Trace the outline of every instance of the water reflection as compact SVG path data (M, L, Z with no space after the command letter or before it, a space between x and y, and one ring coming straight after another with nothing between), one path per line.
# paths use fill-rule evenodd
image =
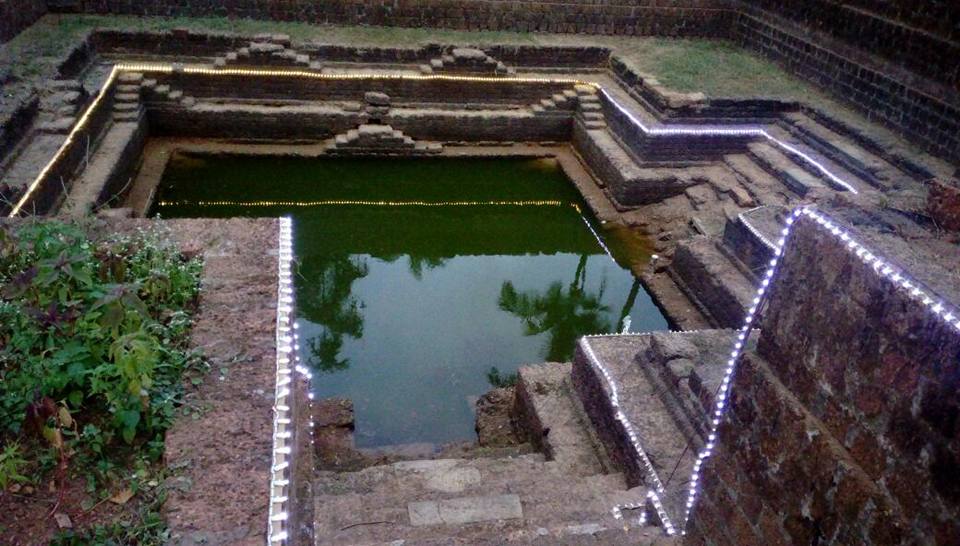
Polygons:
M310 362L321 372L332 372L349 368L349 359L340 357L344 335L358 340L363 334L362 303L351 293L354 281L367 276L369 269L364 259L344 255L324 254L302 263L297 274L305 282L298 282L298 305L303 315L311 317L312 321L324 327L319 335L307 339L306 344L311 356Z
M631 315L635 331L665 329L668 325L635 278L602 252L571 203L583 206L579 196L552 161L443 159L417 160L299 160L232 157L189 162L171 161L160 187L160 198L176 204L157 208L164 217L293 216L297 262L296 289L301 358L318 372L312 386L316 397L342 396L354 400L357 446L368 447L417 442L439 443L473 438L473 398L489 389L487 374L492 366L509 375L522 364L570 360L577 336L619 330L626 315ZM291 207L254 205L208 206L203 202L241 200L323 202L322 206Z
M601 302L607 285L604 278L595 294L585 290L588 255L580 255L572 283L564 287L560 281L551 283L545 290L531 290L519 292L510 281L504 282L501 289L498 304L501 309L522 319L525 328L524 335L531 336L547 333L548 337L543 356L546 361L563 362L571 359L576 338L586 334L610 331L610 324L604 316L610 308Z

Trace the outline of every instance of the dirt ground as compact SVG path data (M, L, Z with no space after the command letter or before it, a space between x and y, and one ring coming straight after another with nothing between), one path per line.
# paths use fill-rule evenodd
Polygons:
M272 442L272 411L275 377L275 334L277 225L274 219L235 219L227 220L167 220L184 251L202 253L205 259L199 309L192 334L193 345L203 350L211 365L210 372L193 401L204 409L197 419L179 419L167 434L165 463L179 469L178 486L172 488L163 511L170 524L172 544L207 544L262 545L265 541Z

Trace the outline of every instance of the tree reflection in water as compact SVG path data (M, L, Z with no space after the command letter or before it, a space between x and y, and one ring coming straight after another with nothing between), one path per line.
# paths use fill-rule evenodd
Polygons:
M498 302L499 308L522 319L525 326L525 335L531 336L543 333L549 333L544 357L546 361L565 362L572 358L575 340L583 335L610 331L610 324L604 316L610 309L601 303L607 281L602 281L598 292L594 294L585 291L587 255L581 255L574 279L565 289L560 281L553 283L542 292L535 290L519 292L509 280L503 283Z
M369 270L365 260L345 255L324 254L311 259L310 268L299 271L302 284L298 291L298 303L302 314L310 321L323 326L321 335L310 338L307 342L313 365L321 372L335 372L349 367L349 359L338 359L345 335L357 339L362 338L364 320L362 315L363 303L352 295L352 286L355 281L366 276Z

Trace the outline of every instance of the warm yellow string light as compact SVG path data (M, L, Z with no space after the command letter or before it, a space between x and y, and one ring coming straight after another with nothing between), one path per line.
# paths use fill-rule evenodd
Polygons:
M209 68L197 66L185 66L175 70L173 65L161 63L117 63L116 69L147 73L173 73L178 71L188 74L224 76L289 77L336 81L341 80L391 80L468 82L483 83L532 83L543 84L588 85L599 89L599 84L574 78L556 78L513 76L479 76L424 74L417 75L411 74L325 74L320 72L294 69L221 68Z
M569 78L542 78L511 76L406 75L400 74L325 74L312 71L281 69L225 68L208 68L193 66L184 66L175 71L173 63L116 63L112 69L100 92L68 134L67 138L54 155L30 185L7 216L12 217L17 216L39 187L42 181L74 142L78 132L88 124L91 115L101 103L121 71L128 71L146 73L163 73L170 74L180 70L186 74L217 76L291 77L324 80L389 80L442 81L509 84L522 83L576 85L588 85L600 89L599 83Z
M557 200L499 201L454 201L438 202L416 201L379 201L345 200L292 201L282 200L236 201L232 200L168 201L160 200L159 206L230 206L263 207L286 206L297 207L334 206L410 207L444 207L523 206L556 207L564 206L564 202ZM579 207L574 203L568 203L579 212Z
M100 103L106 95L110 87L116 79L118 74L121 69L116 66L114 66L102 87L100 92L91 104L85 111L68 135L53 157L46 165L30 185L27 190L10 212L8 217L13 217L17 216L39 186L42 181L60 158L62 157L66 150L74 141L78 132L86 126L92 113Z

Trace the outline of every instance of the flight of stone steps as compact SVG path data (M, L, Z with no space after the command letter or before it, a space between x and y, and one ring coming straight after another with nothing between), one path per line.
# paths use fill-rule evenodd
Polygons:
M716 393L723 379L726 361L736 334L736 330L705 330L693 332L659 332L642 334L584 337L578 345L573 364L573 382L594 426L608 450L625 472L627 483L631 487L656 488L657 479L665 487L659 498L672 526L678 530L683 523L691 472L698 453L704 447ZM653 476L637 454L627 429L615 416L621 410L632 426L637 442L652 465ZM610 402L611 386L597 365L603 366L616 385L620 406L614 407ZM648 501L647 508L649 521L658 521L658 511Z
M365 124L335 136L327 149L327 153L338 154L353 154L357 153L368 154L388 154L392 153L417 154L437 154L442 152L442 146L438 143L418 142L406 135L402 131L394 129L390 125L376 124Z
M897 210L909 215L924 213L928 182L933 173L924 173L920 167L903 168L905 161L901 157L866 149L859 139L835 128L828 128L816 119L800 112L786 116L784 123L767 129L771 135L784 142L794 150L786 149L769 140L756 140L747 144L743 152L724 155L719 167L727 170L748 194L725 206L726 221L722 229L701 229L692 216L690 233L700 234L691 236L683 234L667 254L668 264L661 264L657 274L668 275L692 306L698 308L710 324L718 327L738 327L754 296L759 277L767 267L773 246L779 239L786 210L804 203L813 203L834 199L838 195L872 206ZM860 193L855 195L796 152L800 152L852 186ZM697 210L695 187L685 190ZM941 167L939 177L950 174ZM640 171L649 170L640 163ZM892 159L900 157L896 166Z
M292 48L289 36L282 34L258 34L248 45L214 59L214 66L219 68L240 66L249 67L279 67L302 68L313 70L321 70L323 66L321 61L311 59L310 55L298 51Z
M556 112L567 112L575 110L579 103L577 91L569 89L558 93L554 94L549 98L544 98L537 102L530 105L530 109L537 115L550 114Z
M318 472L313 486L316 545L404 544L409 545L494 543L499 544L609 544L670 545L678 542L665 536L662 530L637 521L641 511L626 509L624 520L613 517L614 505L639 501L645 490L628 490L624 475L614 470L573 387L570 363L550 363L521 367L516 392L517 418L544 454L530 453L510 456L401 461L393 464L368 467L356 472Z
M185 95L183 91L172 87L168 84L158 83L157 79L147 78L140 78L138 87L142 90L144 98L151 101L166 102L177 102L185 108L189 108L197 104L197 99L191 96ZM123 89L127 89L126 93L134 93L133 85L118 87L118 93Z
M476 75L510 75L515 73L514 69L507 66L502 62L488 55L480 49L462 47L452 49L449 53L430 60L428 64L420 65L419 69L422 74L453 74Z
M602 107L595 87L588 85L577 85L574 89L577 94L578 106L576 116L576 120L582 123L587 130L599 130L606 129L607 125L604 116Z
M89 98L88 94L80 81L74 80L51 80L48 84L41 96L39 108L37 129L41 132L51 134L67 134L75 123L80 111L86 104Z

